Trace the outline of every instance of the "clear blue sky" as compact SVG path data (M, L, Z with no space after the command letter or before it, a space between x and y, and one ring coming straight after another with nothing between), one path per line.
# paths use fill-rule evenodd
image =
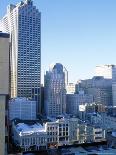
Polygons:
M53 62L60 62L66 67L69 72L69 76L70 82L76 81L79 79L85 79L93 76L95 66L101 64L116 64L116 0L34 0L34 3L37 7L42 13L42 72L42 80L43 78L43 74L44 70L48 69L49 64ZM6 10L6 6L10 3L14 3L15 4L21 0L0 0L0 7L1 9L0 14L0 18L4 14Z

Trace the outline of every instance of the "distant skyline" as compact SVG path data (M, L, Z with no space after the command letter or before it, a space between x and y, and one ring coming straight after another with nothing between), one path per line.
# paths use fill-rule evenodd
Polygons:
M75 82L79 79L83 79L90 78L94 75L94 70L96 65L105 64L116 64L116 5L116 0L33 0L35 4L42 14L41 18L42 20L42 26L41 37L42 47L41 51L42 55L42 84L43 82L43 77L44 71L48 70L49 65L54 62L55 63L60 62L66 67L69 72L69 82ZM0 12L0 19L5 14L7 5L11 3L16 4L21 0L6 0L4 1L0 1L0 8L2 8Z

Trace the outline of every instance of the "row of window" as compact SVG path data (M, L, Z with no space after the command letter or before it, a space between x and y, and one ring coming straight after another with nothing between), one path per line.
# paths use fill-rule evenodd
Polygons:
M47 135L51 135L52 136L56 135L57 137L57 132L48 132Z
M57 130L57 127L47 127L48 132L50 129L50 131L53 130Z
M68 132L61 132L60 131L59 136L68 136Z
M54 138L48 138L47 140L48 144L50 142L57 142L57 137L52 137Z
M22 145L29 145L40 144L44 144L46 142L46 138L44 137L34 137L32 138L22 138Z

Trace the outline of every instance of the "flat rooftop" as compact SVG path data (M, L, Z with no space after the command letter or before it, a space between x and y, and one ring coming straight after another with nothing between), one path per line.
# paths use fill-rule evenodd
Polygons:
M16 125L16 129L19 135L21 136L35 134L39 134L46 133L45 126L43 126L39 123L32 124L24 123L19 123Z

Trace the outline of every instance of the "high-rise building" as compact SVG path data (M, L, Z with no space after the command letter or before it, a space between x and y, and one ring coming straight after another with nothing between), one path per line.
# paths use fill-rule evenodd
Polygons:
M96 74L99 75L103 76L108 79L112 79L112 96L113 106L116 106L116 65L102 65L100 66L96 66Z
M1 25L3 30L10 33L10 37L11 45L10 50L11 70L11 97L23 97L32 98L37 101L37 112L39 108L39 112L41 110L40 103L40 91L41 71L41 14L38 9L34 6L32 0L24 0L26 1L21 1L19 4L15 5L10 4L7 8L7 12L5 16L1 19Z
M112 96L113 106L116 106L116 65L99 65L101 66L96 66L96 75L99 76L104 76L104 78L111 79L112 79Z
M78 91L82 90L86 93L84 94L89 94L93 95L94 99L94 102L97 104L101 104L107 106L111 106L112 104L112 79L106 79L102 76L95 76L91 79L83 80L79 81L77 85L76 86L76 91L78 94Z
M5 155L6 154L5 151L5 131L8 131L6 130L5 129L5 115L7 112L7 108L5 111L5 109L7 106L7 97L9 94L9 34L0 32L0 153L1 155Z
M45 76L44 79L44 84L45 94L44 92L45 101L44 99L45 105L45 111L46 115L51 116L55 116L60 115L64 113L65 113L66 109L66 97L65 80L65 74L63 69L64 69L62 64L58 63L55 63L57 64L51 66L49 70L50 71L47 71Z
M115 65L109 65L111 64L107 65L102 65L96 66L95 70L96 76L102 76L107 79L112 79L112 70Z

